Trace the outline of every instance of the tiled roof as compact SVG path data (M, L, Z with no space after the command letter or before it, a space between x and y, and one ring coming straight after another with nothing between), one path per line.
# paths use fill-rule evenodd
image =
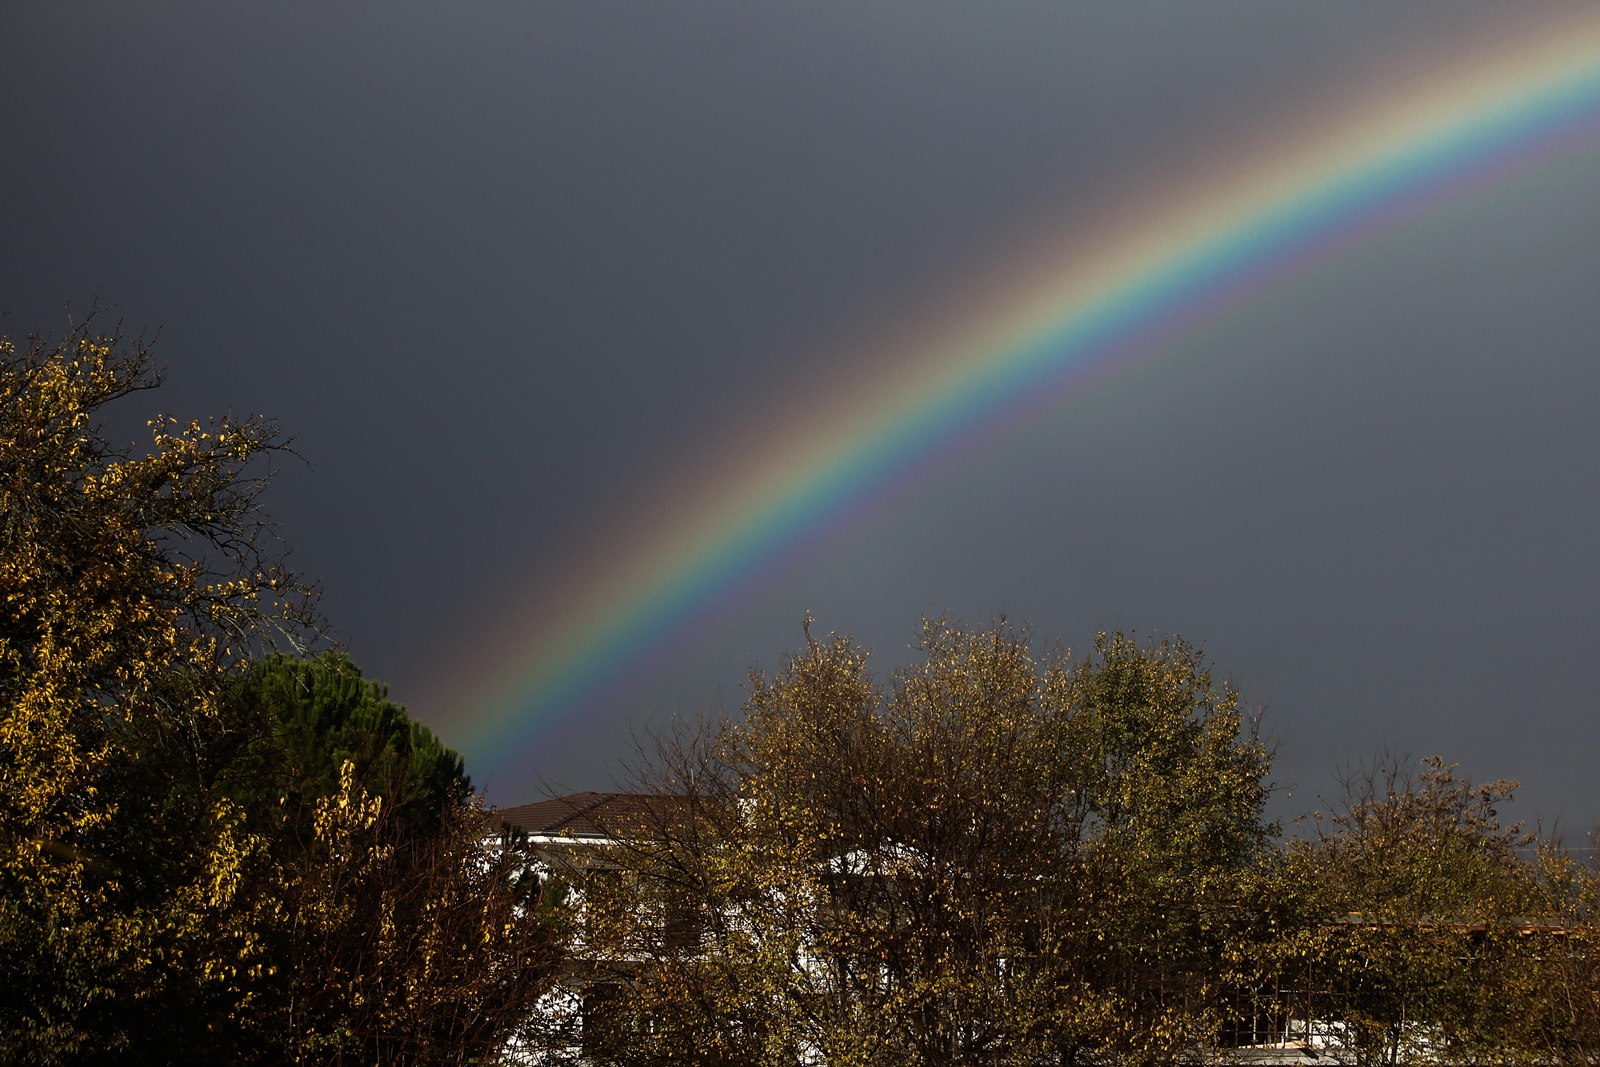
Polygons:
M600 838L613 837L621 833L635 833L653 824L659 804L672 799L646 794L582 792L539 802L496 810L495 817L500 823L517 827L536 835Z

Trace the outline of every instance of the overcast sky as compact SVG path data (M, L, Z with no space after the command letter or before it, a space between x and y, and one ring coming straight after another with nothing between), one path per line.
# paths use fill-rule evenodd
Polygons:
M819 375L850 375L862 339L908 320L1050 226L1088 225L1128 187L1162 182L1229 143L1493 26L1502 3L625 3L11 3L0 14L0 125L11 149L0 179L0 305L12 334L59 326L98 297L134 332L160 327L169 384L148 401L182 416L265 410L295 432L310 466L285 469L270 498L302 569L322 579L337 638L421 720L446 725L465 650L635 507ZM1184 635L1267 709L1294 809L1315 807L1333 768L1385 745L1459 760L1473 777L1520 777L1525 811L1582 833L1600 813L1593 763L1600 744L1596 455L1600 455L1600 148L1592 146L1342 257L1023 428L810 558L569 736L530 753L525 774L486 783L498 803L531 800L541 778L567 788L605 788L633 729L663 715L739 704L744 672L797 647L804 611L901 663L920 613L1011 617L1080 649L1102 628ZM1514 10L1525 21L1560 9L1529 3Z

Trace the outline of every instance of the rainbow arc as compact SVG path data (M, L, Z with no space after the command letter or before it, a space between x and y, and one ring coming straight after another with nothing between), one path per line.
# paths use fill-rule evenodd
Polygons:
M921 333L925 341L878 353L867 362L873 373L818 404L814 398L763 448L742 448L738 464L696 471L631 527L647 534L604 543L534 620L514 625L501 660L465 693L460 713L445 729L482 780L575 723L631 664L730 600L884 486L913 476L1008 424L1048 411L1118 368L1170 346L1198 324L1247 302L1266 299L1288 279L1447 203L1600 141L1600 9L1591 6L1550 27L1441 64L1411 85L1379 87L1372 103L1317 127L1275 140L1284 146L1230 177L1129 206L1127 225L1090 244L1078 243L1031 259L1026 269Z

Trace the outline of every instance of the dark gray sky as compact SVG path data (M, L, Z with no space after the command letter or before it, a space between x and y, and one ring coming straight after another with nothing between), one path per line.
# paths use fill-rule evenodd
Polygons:
M895 326L1049 224L1090 223L1130 185L1157 182L1228 144L1494 25L1501 3L728 3L12 3L0 15L0 122L12 151L0 179L0 305L11 333L58 325L98 296L134 331L159 327L170 384L151 400L179 415L266 410L295 431L311 467L285 469L271 499L303 569L322 578L338 638L423 721L449 723L451 688L473 643L642 499L820 374L849 374L859 338ZM901 662L919 613L1010 617L1080 648L1106 627L1185 635L1268 709L1295 808L1314 806L1332 767L1386 745L1458 759L1473 776L1522 778L1525 811L1585 831L1600 812L1592 765L1600 734L1595 396L1600 388L1600 151L1592 147L1337 260L1023 429L810 560L568 740L531 754L524 777L488 782L492 800L521 802L543 777L571 788L605 787L632 725L717 702L737 708L744 671L796 646L804 610ZM1519 4L1523 21L1562 9Z

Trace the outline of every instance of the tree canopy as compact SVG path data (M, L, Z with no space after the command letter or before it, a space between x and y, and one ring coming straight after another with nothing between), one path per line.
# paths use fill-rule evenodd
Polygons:
M160 961L186 957L202 940L206 913L225 904L237 865L227 809L168 803L167 779L204 786L215 770L212 748L226 732L218 697L252 648L279 638L301 643L314 634L314 599L286 570L256 501L265 480L260 461L286 446L276 426L264 419L180 423L161 415L152 420L149 451L138 454L108 442L96 420L104 405L159 384L147 346L97 334L84 324L55 345L36 338L21 350L0 339L0 584L6 609L0 621L0 759L6 771L1 782L0 959L9 975L0 1048L38 1063L117 1045L136 1010L129 1000L158 995L172 974Z
M229 791L240 798L261 791L296 802L314 800L337 792L343 763L350 760L355 778L369 792L387 797L409 828L421 829L439 820L448 809L469 799L473 792L461 755L444 746L427 727L410 719L404 708L390 701L385 686L367 681L347 655L330 650L313 659L279 654L264 658L236 679L224 698L241 713L259 719L261 727L230 771Z
M1271 755L1232 689L1216 684L1196 651L1175 639L1146 646L1109 633L1083 661L1034 660L1024 636L1005 624L983 631L932 621L923 628L921 661L878 684L862 650L845 638L814 639L773 676L752 675L746 717L666 740L645 775L650 792L678 798L630 853L636 891L692 900L701 910L703 936L690 940L660 937L664 900L639 899L616 913L647 925L612 938L650 952L654 965L625 979L639 996L608 1051L616 1062L670 1062L696 1050L732 1063L786 1063L817 1054L830 1063L1062 1062L1114 1052L1137 1057L1171 1055L1205 1040L1223 1021L1239 943L1253 932L1240 916L1251 872L1272 831L1261 816Z
M113 444L100 425L105 406L160 385L148 345L77 325L60 341L0 342L0 857L0 1059L44 1064L126 1059L154 1062L461 1062L491 1054L521 1029L558 960L559 910L514 841L500 848L460 760L337 652L301 659L320 634L314 589L291 574L260 499L286 440L270 419L150 420L151 440L142 452Z
M1160 1064L1214 1059L1241 1045L1265 1046L1256 1055L1314 1054L1335 1063L1592 1063L1600 1059L1595 866L1504 819L1516 783L1474 785L1441 759L1386 759L1350 775L1335 807L1287 837L1264 817L1272 755L1254 716L1190 644L1102 633L1088 656L1034 656L1026 634L1004 623L976 629L938 620L924 622L918 661L880 680L848 637L814 638L772 674L752 674L743 717L694 720L662 735L640 765L635 797L605 856L579 856L567 876L583 888L584 1055L590 1063L860 1064Z

